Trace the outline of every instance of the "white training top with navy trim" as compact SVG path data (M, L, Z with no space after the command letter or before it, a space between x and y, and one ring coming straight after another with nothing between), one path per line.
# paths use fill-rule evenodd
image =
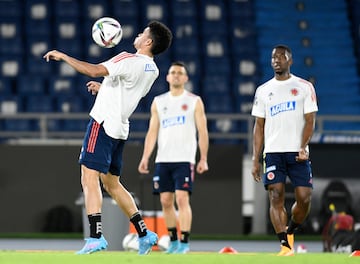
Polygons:
M98 123L102 123L105 131L107 135L113 138L127 140L129 132L129 116L133 113L142 97L146 95L159 74L159 71L153 59L145 55L123 52L107 61L102 63L107 69L109 73L103 80L94 104L90 112L90 116L95 119Z
M195 159L197 147L197 139L195 119L195 110L196 104L200 97L185 90L184 93L179 96L172 96L170 92L165 93L154 98L159 118L159 131L157 143L157 153L155 162L189 162L195 165Z
M316 95L315 89L311 83L292 74L289 79L282 81L277 80L273 78L257 88L255 95L252 111L252 115L261 118L265 118L264 139L264 153L285 152L296 152L300 151L303 130L305 123L304 114L318 111Z

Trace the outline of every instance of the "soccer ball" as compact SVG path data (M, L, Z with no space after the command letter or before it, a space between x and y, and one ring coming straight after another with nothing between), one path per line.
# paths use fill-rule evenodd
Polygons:
M139 250L139 246L138 235L134 233L128 233L124 238L122 242L123 249L126 251L137 251Z
M104 48L111 48L115 46L119 43L122 38L122 28L119 22L113 18L109 17L103 17L99 19L93 24L92 31L92 37L96 44Z
M169 248L170 242L170 236L168 235L164 235L162 236L161 236L157 244L160 250L165 251Z

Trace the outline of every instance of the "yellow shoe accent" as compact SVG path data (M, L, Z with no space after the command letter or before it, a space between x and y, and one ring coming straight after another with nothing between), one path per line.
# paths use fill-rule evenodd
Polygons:
M281 246L281 250L280 251L277 255L278 256L294 256L294 251L285 246Z
M293 251L294 249L294 234L287 234L287 237L288 243Z

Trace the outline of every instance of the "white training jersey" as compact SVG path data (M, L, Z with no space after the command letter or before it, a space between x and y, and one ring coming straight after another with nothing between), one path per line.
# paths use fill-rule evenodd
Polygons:
M197 147L197 139L195 119L195 108L199 97L185 90L184 93L179 96L174 96L169 92L163 94L155 97L154 100L157 110L160 124L157 142L157 153L155 162L189 162L195 165L195 159Z
M315 89L311 83L292 74L289 79L282 81L277 80L273 78L257 88L252 109L252 115L261 118L265 118L264 139L264 153L285 152L296 152L300 151L303 130L305 123L304 114L318 111Z
M145 55L123 52L107 61L102 63L107 69L110 75L104 77L93 107L90 112L90 116L95 119L98 123L102 123L105 131L107 135L113 138L127 140L129 132L129 118L137 106L141 98L147 94L159 74L159 71L153 59Z

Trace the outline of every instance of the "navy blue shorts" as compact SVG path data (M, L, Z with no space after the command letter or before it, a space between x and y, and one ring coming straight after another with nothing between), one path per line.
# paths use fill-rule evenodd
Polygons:
M88 124L82 147L79 159L79 163L89 168L106 174L109 172L114 175L120 176L122 165L122 156L125 140L115 139L111 137L106 134L102 125L91 119Z
M285 153L266 153L264 161L264 167L263 182L266 189L269 184L280 183L278 182L285 183L288 176L293 187L302 186L309 187L313 188L312 179L312 174L311 163L309 160L302 162L297 162L295 158L298 154L297 152L289 152Z
M175 192L175 190L184 190L190 193L192 192L193 179L194 175L194 165L188 162L175 162L170 163L155 163L155 173L153 179L153 190L155 194L166 192Z

